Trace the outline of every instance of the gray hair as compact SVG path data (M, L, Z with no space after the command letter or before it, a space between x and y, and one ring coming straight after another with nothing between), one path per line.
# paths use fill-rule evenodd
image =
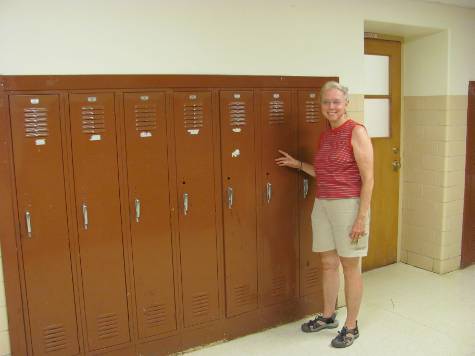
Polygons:
M335 81L327 81L321 88L320 95L321 99L323 97L323 93L327 91L332 89L336 89L340 91L344 96L347 103L349 100L349 92L348 88Z

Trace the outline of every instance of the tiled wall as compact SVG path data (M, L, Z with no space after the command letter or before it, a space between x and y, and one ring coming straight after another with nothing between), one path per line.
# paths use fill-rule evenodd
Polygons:
M458 269L460 264L463 211L466 128L467 109L468 101L466 96L422 96L418 97L404 97L403 139L403 175L401 251L401 261L437 273L445 273Z
M5 294L4 283L3 270L2 265L3 267L1 256L1 249L0 252L0 355L3 356L10 355L10 344L9 339L8 324L6 307Z

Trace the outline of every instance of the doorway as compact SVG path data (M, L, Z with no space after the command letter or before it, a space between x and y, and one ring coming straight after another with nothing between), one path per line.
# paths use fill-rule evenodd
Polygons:
M365 71L367 75L364 102L365 123L372 140L374 151L374 177L375 181L371 209L370 241L368 255L363 259L362 266L363 272L397 262L398 230L399 196L400 142L401 92L401 45L400 41L365 38Z

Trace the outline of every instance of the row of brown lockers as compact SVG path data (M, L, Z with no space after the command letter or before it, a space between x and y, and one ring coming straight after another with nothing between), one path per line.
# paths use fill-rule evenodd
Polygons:
M320 118L317 91L267 90L185 92L113 92L10 95L10 105L14 162L26 302L31 354L74 354L83 351L79 340L85 338L86 350L96 350L130 342L134 338L145 340L225 317L229 317L317 292L319 288L317 261L311 253L309 216L313 201L313 186L304 175L276 166L277 149L282 149L310 161L319 133L325 125ZM225 316L221 312L220 298L225 287ZM225 274L223 287L219 276Z

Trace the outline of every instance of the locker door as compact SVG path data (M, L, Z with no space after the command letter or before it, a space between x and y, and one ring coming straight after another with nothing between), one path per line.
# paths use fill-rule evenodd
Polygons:
M79 349L71 264L69 245L68 228L62 153L59 102L59 95L15 95L10 97L14 161L20 226L20 235L24 269L29 323L33 354L38 355L71 355L79 353Z
M262 232L263 245L262 281L263 285L262 296L264 306L286 301L295 296L297 273L298 244L297 227L297 175L294 169L278 167L275 163L275 158L279 157L278 149L283 150L294 156L297 152L297 143L296 118L292 117L291 91L263 91L261 103L262 135L262 163L261 182L264 193L263 199Z
M170 212L167 147L167 137L165 99L164 93L126 93L124 97L128 176L129 186L129 203L130 211L137 312L139 336L143 338L176 329L175 303Z
M222 91L220 95L222 175L225 255L226 285L226 313L228 317L252 310L257 309L257 275L256 206L256 189L254 136L255 118L253 106L254 97L252 91Z
M214 177L211 108L211 92L182 92L174 94L174 113L175 121L176 153L179 217L179 234L180 238L184 315L185 327L217 319L218 315L217 234L216 236Z
M120 206L114 104L114 95L109 93L99 94L70 94L70 112L76 198L82 278L84 295L88 343L91 350L127 342L129 337L128 319Z
M312 238L311 215L315 199L315 179L303 173L299 174L299 225L300 247L300 296L321 293L321 277L320 260L317 253L312 253ZM324 131L326 127L326 120L321 116L320 105L319 90L309 90L299 91L298 96L298 122L299 148L298 155L299 159L305 162L313 164L314 156L318 143L320 133Z

